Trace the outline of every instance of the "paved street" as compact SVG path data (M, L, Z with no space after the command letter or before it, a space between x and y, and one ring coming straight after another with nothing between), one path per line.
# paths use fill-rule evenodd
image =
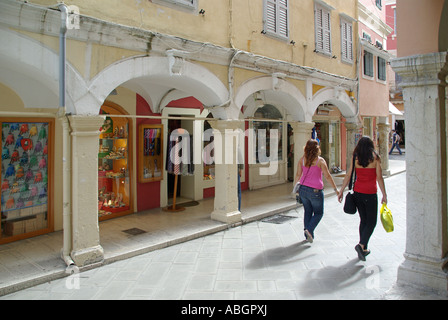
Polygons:
M13 299L144 299L188 300L211 299L225 300L326 299L368 299L435 298L427 295L394 288L398 266L401 262L405 246L405 174L400 174L386 179L390 209L394 215L395 231L387 235L379 222L370 243L371 252L365 263L358 260L354 247L358 240L358 217L344 214L336 196L327 197L325 201L325 216L316 230L314 243L305 242L303 236L302 207L283 214L293 218L279 225L266 221L257 221L191 241L117 262L11 294L0 298L4 300Z

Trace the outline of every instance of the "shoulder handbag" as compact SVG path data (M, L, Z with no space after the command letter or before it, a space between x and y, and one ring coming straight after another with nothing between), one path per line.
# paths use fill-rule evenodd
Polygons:
M355 170L355 155L353 155L352 170L352 172L350 178L349 187L349 191L345 198L344 208L343 209L345 213L350 214L355 214L357 211L357 209L354 198L354 194L351 192L353 184L353 177Z

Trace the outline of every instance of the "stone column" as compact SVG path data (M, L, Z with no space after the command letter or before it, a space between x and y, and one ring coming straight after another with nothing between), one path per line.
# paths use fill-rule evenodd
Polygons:
M447 260L448 247L447 234L447 160L445 98L445 80L447 73L447 52L393 59L392 64L393 69L403 78L402 87L406 113L406 137L408 142L406 146L407 198L406 208L407 220L407 230L405 260L399 267L397 280L399 284L408 284L444 292L448 291Z
M99 130L104 122L104 117L100 116L69 116L69 122L72 130L71 134L72 140L72 249L71 256L76 265L79 267L102 261L104 257L103 249L100 244L98 216L98 161L99 139Z
M353 158L353 152L356 146L356 144L355 135L358 129L358 125L355 123L350 122L346 122L345 124L346 130L346 162L347 170L351 169Z
M304 152L304 148L307 142L311 137L312 130L314 127L314 122L291 122L290 124L293 130L294 148L294 164L293 162L294 170L294 178L296 177L298 164L299 159L303 156Z
M215 174L215 189L214 210L211 215L211 219L231 224L241 222L241 213L238 209L238 181L237 177L238 173L238 157L237 142L239 135L244 133L241 129L241 122L236 120L219 120L215 121L209 121L214 133Z
M388 156L389 148L389 132L390 126L387 122L387 118L385 117L379 117L379 123L377 124L378 128L378 134L379 154L381 158L381 163L383 174L383 175L388 176L390 175L389 164L389 154Z

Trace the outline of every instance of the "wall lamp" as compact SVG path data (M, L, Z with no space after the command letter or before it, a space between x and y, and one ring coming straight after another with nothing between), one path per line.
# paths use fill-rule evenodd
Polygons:
M296 43L293 39L292 41L291 39L290 44L294 46Z
M199 12L199 14L204 15L205 15L205 10L203 9L202 8Z

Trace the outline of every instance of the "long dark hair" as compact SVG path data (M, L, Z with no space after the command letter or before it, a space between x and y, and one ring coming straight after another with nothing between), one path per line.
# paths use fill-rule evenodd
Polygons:
M320 149L318 141L313 139L311 139L307 141L304 151L305 161L305 166L307 167L311 167L311 166L314 161L319 155Z
M367 136L363 136L359 141L354 151L354 155L355 155L357 159L359 164L363 167L367 167L370 163L379 158L379 156L375 150L373 142L371 138Z

